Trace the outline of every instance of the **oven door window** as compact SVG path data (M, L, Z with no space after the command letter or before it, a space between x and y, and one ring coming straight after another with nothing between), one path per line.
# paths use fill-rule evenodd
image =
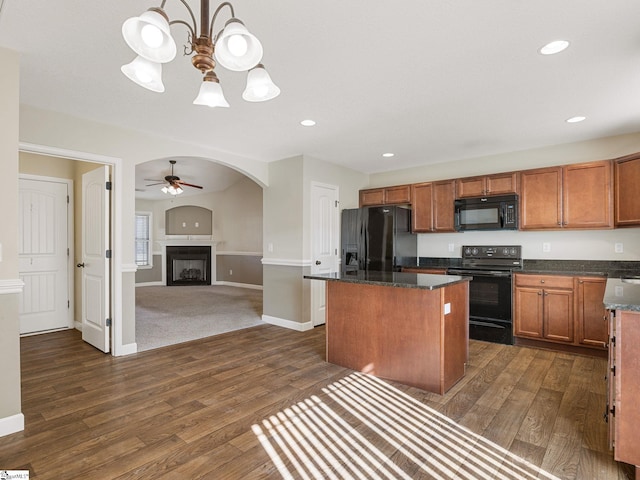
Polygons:
M511 279L508 277L495 277L478 275L474 275L469 290L469 300L470 316L480 318L506 320L511 320Z

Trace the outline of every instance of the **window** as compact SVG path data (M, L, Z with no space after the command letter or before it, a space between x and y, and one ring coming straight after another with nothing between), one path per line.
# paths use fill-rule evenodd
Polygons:
M152 260L151 243L151 212L136 212L135 217L135 262L137 266L152 268L153 265Z

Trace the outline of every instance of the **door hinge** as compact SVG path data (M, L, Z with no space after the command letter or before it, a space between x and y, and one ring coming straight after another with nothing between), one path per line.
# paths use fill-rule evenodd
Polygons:
M112 257L112 251L113 250L110 249L106 250L106 257L107 259L111 259Z
M611 370L611 371L614 377L615 375L616 377L616 367L617 366L613 365L610 370Z
M67 204L71 203L70 202L70 198L68 194L67 196Z
M614 404L610 410L611 415L614 417L615 417L615 406Z
M614 335L611 339L611 343L614 347L616 343L616 338Z
M68 299L67 303L67 307L69 310L70 306L70 302Z
M111 318L107 318L106 321L106 326L109 327L111 326L112 322Z
M111 181L107 181L106 184L106 190L112 190L112 183Z
M339 201L337 200L335 200L335 207L337 208L339 204Z
M71 249L67 248L67 256L70 256L70 250Z

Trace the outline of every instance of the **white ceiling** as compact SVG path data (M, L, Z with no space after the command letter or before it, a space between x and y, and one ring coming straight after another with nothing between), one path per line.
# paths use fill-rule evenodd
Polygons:
M97 1L75 0L4 0L0 17L0 45L21 52L21 103L208 146L212 148L267 162L303 154L370 173L640 131L640 0L407 0L400 2L373 0L309 0L233 1L236 14L261 41L265 51L263 62L283 94L267 103L247 103L240 98L247 74L216 68L231 108L217 109L191 105L200 85L201 74L181 54L162 70L166 93L156 94L131 83L119 69L135 57L121 37L121 22L161 2L122 0ZM542 45L557 38L572 41L568 50L552 57L536 52ZM179 0L168 0L166 10L171 18L190 18ZM186 43L187 29L177 24L171 28L178 45ZM577 124L565 123L566 118L584 114L588 120ZM315 119L317 126L307 129L298 123L305 118ZM182 160L175 171L187 173L188 158ZM200 9L194 0L188 0L198 18ZM395 152L392 159L382 158L381 153ZM163 158L154 168L169 164Z

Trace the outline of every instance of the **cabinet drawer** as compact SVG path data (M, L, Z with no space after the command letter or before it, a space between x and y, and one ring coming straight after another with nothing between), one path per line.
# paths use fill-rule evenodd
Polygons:
M547 275L525 274L515 274L515 286L521 286L547 288L561 288L574 289L574 281L573 277L563 276Z

